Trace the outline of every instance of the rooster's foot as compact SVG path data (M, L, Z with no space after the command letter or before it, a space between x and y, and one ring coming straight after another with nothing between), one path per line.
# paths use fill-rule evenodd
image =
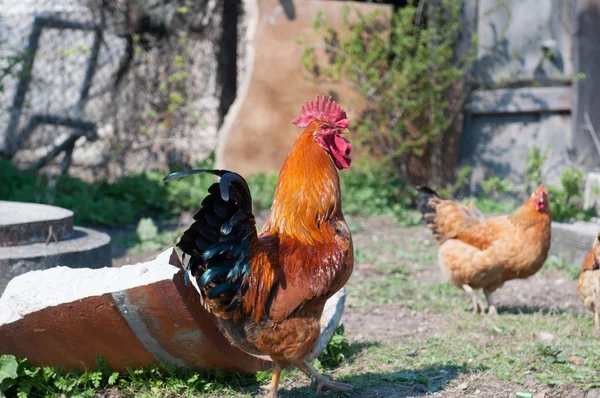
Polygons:
M316 393L319 394L326 391L339 392L348 392L353 390L354 388L351 384L336 382L328 379L321 375L310 365L307 362L303 361L296 364L297 367L308 376L309 376L314 383L316 383Z
M317 385L316 388L316 393L319 394L327 391L338 392L348 392L353 390L355 388L351 384L338 382L333 381L326 378L322 376L316 380Z
M279 382L282 369L279 365L276 365L273 371L272 379L270 385L266 386L260 386L260 389L268 391L268 393L265 398L278 398Z
M488 316L492 317L496 317L498 314L497 309L495 305L491 305L488 310Z
M594 332L596 336L600 338L600 313L595 313L594 328Z

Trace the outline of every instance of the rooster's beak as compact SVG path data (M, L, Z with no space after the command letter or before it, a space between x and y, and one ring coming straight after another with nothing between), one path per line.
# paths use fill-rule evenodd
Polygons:
M350 134L349 130L346 128L342 128L344 129L341 129L339 133L342 134Z

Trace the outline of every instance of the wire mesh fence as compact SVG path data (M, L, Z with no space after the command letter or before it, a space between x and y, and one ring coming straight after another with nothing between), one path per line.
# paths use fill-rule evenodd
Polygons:
M48 165L65 171L70 168L82 174L115 176L131 170L166 167L170 163L192 163L205 157L215 143L220 114L221 95L219 53L223 51L223 3L218 1L123 0L32 0L24 1L0 0L0 155L25 166L38 169ZM235 58L224 62L238 62Z

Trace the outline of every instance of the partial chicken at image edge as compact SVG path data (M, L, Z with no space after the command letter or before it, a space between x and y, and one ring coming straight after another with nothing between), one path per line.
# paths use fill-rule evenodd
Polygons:
M583 261L580 275L578 279L578 294L585 307L594 313L594 332L597 337L600 337L600 234L598 234L591 249L586 256Z
M445 200L428 187L419 187L417 200L423 223L435 234L439 247L439 265L444 276L456 286L463 289L470 295L474 313L485 312L485 306L476 293L476 289L482 289L488 302L488 315L497 315L497 310L490 296L508 280L528 278L538 272L547 258L551 240L551 217L547 192L542 183L519 209L512 214L486 219L474 205L466 206L450 200Z
M317 393L328 390L342 392L353 390L350 384L333 382L316 372L306 360L316 344L320 334L319 321L326 301L345 285L351 275L354 263L352 237L342 214L340 184L338 171L349 167L352 146L344 136L349 123L345 111L333 100L317 96L315 101L305 102L301 114L292 123L303 129L281 169L269 218L260 233L256 230L249 187L243 177L236 173L224 170L190 170L170 174L165 181L200 173L210 173L220 177L220 181L209 188L209 195L204 199L191 227L184 233L177 245L183 252L182 261L186 266L186 277L198 291L202 305L217 318L221 331L239 348L256 357L272 359L276 364L269 390L268 398L277 398L281 370L293 364L317 383Z

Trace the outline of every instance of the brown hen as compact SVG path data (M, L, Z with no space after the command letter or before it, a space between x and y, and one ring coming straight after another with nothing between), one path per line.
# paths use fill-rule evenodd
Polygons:
M485 311L484 305L477 296L475 290L482 289L488 302L490 316L498 313L490 295L508 280L528 277L536 273L544 265L550 247L551 221L547 192L542 184L521 207L513 214L483 220L480 212L473 206L468 207L452 201L443 199L429 188L419 188L418 200L423 222L432 230L439 244L439 264L442 272L452 283L466 291L471 297L474 312Z

